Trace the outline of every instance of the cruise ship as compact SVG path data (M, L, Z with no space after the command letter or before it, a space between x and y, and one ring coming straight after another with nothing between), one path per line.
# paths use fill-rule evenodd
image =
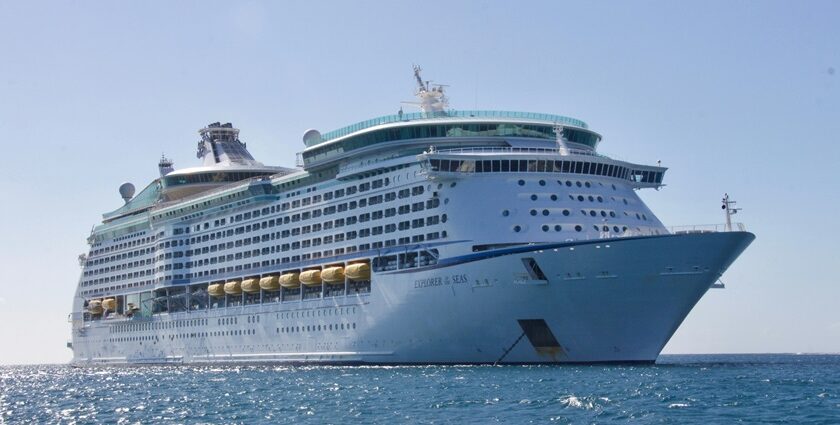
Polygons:
M544 363L653 362L692 308L710 288L723 286L719 278L756 236L730 220L734 202L725 197L726 225L667 228L637 195L640 190L661 188L666 167L620 161L597 152L602 136L577 119L544 113L450 110L443 87L424 81L415 67L417 111L378 117L329 132L306 130L295 167L267 166L253 158L232 124L212 123L199 131L196 167L177 169L164 156L159 163L159 176L137 193L129 182L118 188L125 204L105 214L87 239L90 251L79 256L82 269L69 318L74 365L125 364L288 363L325 364L537 364Z

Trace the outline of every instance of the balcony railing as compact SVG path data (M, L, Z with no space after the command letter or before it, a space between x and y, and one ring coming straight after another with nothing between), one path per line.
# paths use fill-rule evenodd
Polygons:
M587 123L577 119L558 115L538 113L510 111L492 111L450 110L445 112L435 113L426 113L422 112L387 115L360 122L332 131L323 134L318 142L310 144L311 146L344 136L368 128L389 123L431 119L467 119L471 118L478 119L484 118L499 119L512 119L558 123L588 129Z
M668 227L668 231L672 234L703 233L723 232L732 231L746 231L746 226L742 223L738 222L731 224L731 228L727 228L727 224L709 224L676 226Z

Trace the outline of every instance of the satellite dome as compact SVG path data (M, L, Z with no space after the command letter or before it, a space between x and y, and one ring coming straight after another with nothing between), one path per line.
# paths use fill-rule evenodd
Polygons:
M120 185L119 189L119 193L126 203L134 196L135 192L135 186L131 183L127 182Z
M318 130L314 129L309 129L304 133L303 138L304 143L307 147L315 145L321 142L322 138L321 134Z

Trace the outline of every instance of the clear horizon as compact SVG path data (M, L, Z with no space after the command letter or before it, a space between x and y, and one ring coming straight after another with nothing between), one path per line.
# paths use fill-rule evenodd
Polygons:
M76 257L87 250L85 239L102 214L122 205L116 188L128 180L140 190L157 175L157 161L164 152L180 169L198 164L194 152L198 129L213 121L233 122L254 156L265 164L292 166L307 128L329 131L373 117L394 113L413 96L412 63L422 65L424 78L447 84L452 108L549 112L579 118L604 137L599 151L620 159L669 167L664 189L639 194L666 226L724 222L719 200L726 191L744 210L734 217L758 237L723 277L727 289L708 291L667 345L662 354L840 353L840 289L832 267L840 251L823 233L825 219L840 206L840 178L833 174L840 158L840 28L840 3L827 1L589 3L531 2L429 2L417 4L363 1L349 3L152 1L139 3L0 2L0 41L5 55L0 71L0 124L7 158L1 172L0 255L5 275L0 284L0 364L63 363L69 361L70 303L80 272Z

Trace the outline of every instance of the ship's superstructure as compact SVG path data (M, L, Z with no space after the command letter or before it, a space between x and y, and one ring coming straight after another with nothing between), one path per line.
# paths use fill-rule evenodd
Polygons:
M736 224L720 229L668 230L638 197L637 190L661 187L666 168L611 159L596 152L601 136L580 120L556 115L499 111L457 111L447 109L443 88L423 81L415 67L421 111L375 118L324 134L307 130L298 168L270 167L253 159L231 124L214 123L199 131L198 155L202 166L177 170L163 157L159 177L137 194L129 184L119 188L126 204L105 216L89 237L90 251L79 258L83 268L71 313L73 363L313 362L340 363L503 363L653 361L693 306L755 237Z

